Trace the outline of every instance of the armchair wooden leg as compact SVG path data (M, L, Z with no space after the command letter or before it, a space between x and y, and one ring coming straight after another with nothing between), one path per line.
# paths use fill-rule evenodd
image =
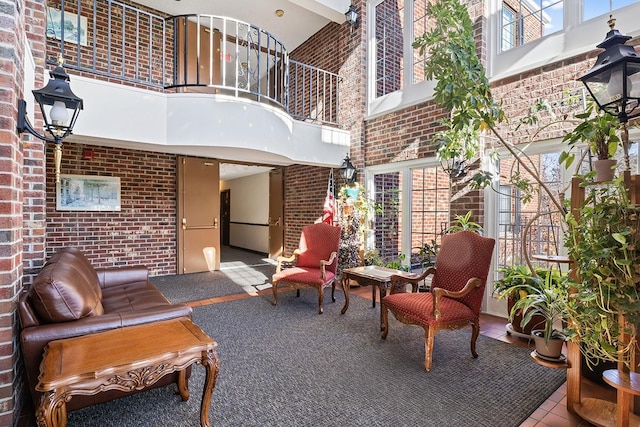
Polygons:
M432 364L432 359L434 340L435 330L431 330L429 327L425 327L425 360L424 365L427 372L431 370Z
M477 352L476 351L476 341L479 335L479 321L477 318L472 324L472 328L471 347L471 351L473 358L477 358L478 356Z
M335 283L335 279L332 283L332 290L331 294L332 302L336 302L335 295L335 290L336 286Z
M389 328L388 315L388 310L386 306L382 301L381 303L381 308L380 306L381 311L383 324L382 327L383 327L382 332L381 339L386 339L388 332Z
M300 297L300 289L298 289L300 288L296 289L296 297Z
M319 309L318 314L323 314L323 307L324 291L322 287L321 286L318 290L318 294L319 298L318 302L319 304Z
M273 298L272 305L277 305L277 287L278 283L277 282L273 282L272 285L272 290Z

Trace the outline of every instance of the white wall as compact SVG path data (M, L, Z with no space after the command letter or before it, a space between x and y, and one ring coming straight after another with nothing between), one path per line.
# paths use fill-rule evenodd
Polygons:
M269 205L269 171L241 178L221 182L221 190L230 190L231 205L230 210L230 245L237 247L265 253L269 252L269 229L268 225Z
M69 141L143 150L164 152L241 162L270 164L287 166L293 164L337 167L349 150L350 138L349 131L327 126L295 120L279 108L249 100L223 95L192 93L161 93L74 75L71 84L75 94L84 99L84 109L81 113Z

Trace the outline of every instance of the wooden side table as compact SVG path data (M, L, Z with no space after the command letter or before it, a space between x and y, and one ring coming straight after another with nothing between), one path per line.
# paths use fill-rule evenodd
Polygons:
M38 426L57 427L66 427L66 403L75 395L93 395L106 390L130 391L143 389L155 383L164 375L179 371L178 390L184 402L190 397L187 387L185 369L195 363L201 364L207 369L200 413L200 425L209 427L209 407L219 368L219 360L215 351L218 344L186 317L136 326L127 327L84 336L53 341L46 346L40 369L39 382L35 389L44 393L36 413Z
M378 288L380 293L380 298L384 297L390 285L392 275L398 275L410 280L417 279L419 275L389 268L377 266L362 266L342 270L341 281L345 296L345 303L341 311L341 315L345 313L349 306L349 281L353 280L362 286L372 285L372 305L375 309L376 303L376 288ZM380 312L380 331L384 329L382 310Z

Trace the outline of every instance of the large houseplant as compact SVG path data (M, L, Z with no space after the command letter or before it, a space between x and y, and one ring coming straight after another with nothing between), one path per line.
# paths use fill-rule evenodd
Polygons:
M590 187L584 202L576 215L568 214L567 218L571 226L569 232L565 234L565 244L574 262L579 276L572 284L574 290L568 304L568 311L571 321L567 329L568 337L582 344L581 348L588 361L600 359L612 361L622 360L628 365L634 351L638 348L637 338L637 326L640 322L640 238L640 207L630 203L622 176L612 184L602 187Z

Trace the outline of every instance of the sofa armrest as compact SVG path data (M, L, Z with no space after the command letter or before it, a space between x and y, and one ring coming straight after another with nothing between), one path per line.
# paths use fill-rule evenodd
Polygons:
M147 281L149 276L149 271L147 267L143 266L122 266L124 267L108 268L101 268L95 269L98 276L99 283L101 288L123 285L124 284L136 282Z

